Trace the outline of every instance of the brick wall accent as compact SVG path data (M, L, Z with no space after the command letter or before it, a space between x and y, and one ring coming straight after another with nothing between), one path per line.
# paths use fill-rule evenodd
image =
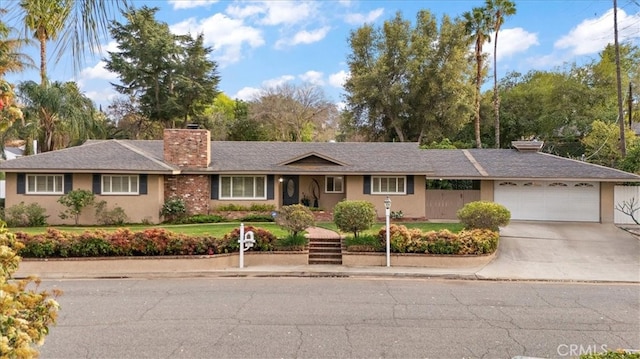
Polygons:
M169 163L176 165L182 168L207 168L211 160L210 149L211 136L209 130L197 129L164 129L164 160Z
M184 200L187 208L188 215L199 214L208 214L210 210L210 179L209 175L172 175L170 176L165 176L164 189L165 199L176 198L180 198Z

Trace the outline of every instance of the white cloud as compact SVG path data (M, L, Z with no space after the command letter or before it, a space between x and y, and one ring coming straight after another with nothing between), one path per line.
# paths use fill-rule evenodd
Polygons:
M101 90L93 91L85 91L84 94L96 104L96 107L102 105L104 111L106 107L116 98L121 95L115 91L112 87L108 87Z
M383 15L384 9L382 8L378 8L373 10L366 14L356 13L350 13L345 16L345 22L352 25L360 25L366 23L371 23L378 19L379 17Z
M310 70L299 76L304 82L307 82L316 85L320 86L324 85L323 74L322 72L321 72Z
M317 4L312 1L295 2L293 1L263 1L263 4L266 8L266 17L260 21L265 25L276 25L287 24L285 25L295 24L315 16L317 12Z
M118 78L117 74L110 71L105 68L106 63L103 61L99 61L96 65L92 67L88 67L82 70L79 75L77 80L78 86L82 89L86 85L88 80L96 79L107 80L115 80Z
M251 87L245 87L241 89L233 96L231 96L235 99L238 99L246 101L250 101L254 99L258 96L261 91L260 89Z
M284 75L277 78L267 80L263 81L262 85L267 88L272 88L277 87L287 82L291 81L295 79L295 77L291 75Z
M278 48L282 48L286 46L292 46L300 44L309 44L317 42L325 38L329 31L331 27L326 26L321 28L311 31L304 30L297 33L290 39L281 39L277 41L275 47Z
M609 43L613 43L614 39L613 23L613 8L599 18L587 19L583 21L575 27L568 33L555 42L554 47L557 49L566 49L573 55L584 55L593 54L599 52ZM640 21L640 13L632 15L627 15L624 10L618 8L618 19L619 39L622 41L640 38L640 34L638 31L638 24Z
M185 20L170 27L173 32L178 34L193 33L203 33L206 46L207 45L213 46L214 50L213 53L221 67L239 61L242 57L242 49L245 44L252 48L254 48L264 45L265 41L260 30L244 24L242 20L236 19L232 19L223 14L218 13L210 17L197 21L193 17Z
M242 19L261 14L266 12L266 9L262 6L253 4L243 7L235 5L231 5L226 8L225 12L232 17L236 18L240 18Z
M349 73L343 70L342 71L329 75L329 84L337 88L342 88L344 85L349 76Z
M528 32L521 28L515 28L511 29L504 29L499 32L498 39L498 49L497 58L498 60L511 57L516 54L525 52L534 45L539 45L538 36L537 34ZM491 35L492 42L490 44L486 44L484 48L491 58L493 57L494 45L493 41L495 41L493 32Z
M218 2L218 0L168 0L169 4L173 5L173 9L177 10L178 9L189 9L198 7L207 6Z

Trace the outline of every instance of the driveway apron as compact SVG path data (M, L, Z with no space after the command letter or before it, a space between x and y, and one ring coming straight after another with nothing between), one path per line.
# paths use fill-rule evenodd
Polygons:
M506 279L572 280L579 281L609 281L640 282L640 238L612 224L566 222L526 222L514 222L501 229L501 241L498 254L494 260L477 273L479 278Z

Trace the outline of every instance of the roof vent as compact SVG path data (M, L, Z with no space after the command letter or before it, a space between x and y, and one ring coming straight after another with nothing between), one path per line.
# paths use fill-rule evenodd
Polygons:
M512 146L520 152L539 152L542 148L544 144L544 141L540 141L535 140L531 141L513 141L511 142Z

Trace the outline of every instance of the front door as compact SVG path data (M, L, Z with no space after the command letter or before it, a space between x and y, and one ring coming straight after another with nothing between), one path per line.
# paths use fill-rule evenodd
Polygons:
M283 176L282 201L282 205L290 205L299 203L299 176Z

